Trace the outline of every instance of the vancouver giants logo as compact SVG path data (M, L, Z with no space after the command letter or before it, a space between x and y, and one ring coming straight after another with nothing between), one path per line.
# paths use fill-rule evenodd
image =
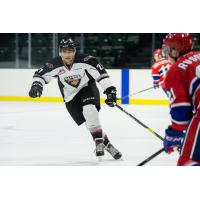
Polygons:
M64 79L66 83L73 87L78 88L79 85L81 81L81 76L79 75L73 75L69 76L64 78Z

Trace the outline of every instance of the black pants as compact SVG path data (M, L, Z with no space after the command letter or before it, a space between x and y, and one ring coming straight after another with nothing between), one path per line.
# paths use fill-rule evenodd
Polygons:
M91 104L95 105L98 111L100 110L100 96L99 91L96 85L96 83L93 83L88 86L87 86L80 90L74 98L70 101L66 103L65 104L67 109L71 116L77 124L78 125L80 125L85 122L85 119L83 115L83 106L90 104Z

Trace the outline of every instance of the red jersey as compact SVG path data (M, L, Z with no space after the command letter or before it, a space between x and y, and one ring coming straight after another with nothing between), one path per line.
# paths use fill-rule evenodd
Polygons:
M161 59L155 62L152 66L152 76L154 83L154 84L158 84L161 85L162 88L165 89L165 85L164 81L166 74L166 73L170 67L171 65L171 64L168 58L164 58L162 59Z
M165 88L169 97L170 101L170 112L172 124L172 129L182 131L187 129L188 125L194 114L200 107L200 50L195 52L191 52L181 57L172 65L167 74L165 81Z

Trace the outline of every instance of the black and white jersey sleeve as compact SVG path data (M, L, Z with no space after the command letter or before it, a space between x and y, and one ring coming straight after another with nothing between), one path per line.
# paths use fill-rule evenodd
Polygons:
M105 69L101 64L95 57L89 56L85 58L84 59L89 66L86 70L86 73L90 76L95 79L96 83L97 81L101 87L104 91L109 87L112 86L109 75L108 74Z
M45 64L44 66L36 71L33 77L33 81L38 81L42 83L44 86L44 84L48 84L51 80L58 76L60 63L59 61L59 57L57 57L51 60L46 63Z

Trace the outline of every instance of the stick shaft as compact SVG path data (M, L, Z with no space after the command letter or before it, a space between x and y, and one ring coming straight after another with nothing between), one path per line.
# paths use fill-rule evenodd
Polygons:
M122 97L121 100L123 100L127 98L135 95L149 90L154 88L155 87L151 87L146 89L145 89L138 92L133 93L129 95Z
M164 148L161 149L146 159L137 165L138 166L142 166L154 158L160 154L164 151Z
M158 138L163 141L164 141L164 138L163 138L158 134L154 131L139 120L136 118L131 114L124 109L120 106L118 104L114 105L123 112L133 119L138 123L145 128L150 132L156 136Z

